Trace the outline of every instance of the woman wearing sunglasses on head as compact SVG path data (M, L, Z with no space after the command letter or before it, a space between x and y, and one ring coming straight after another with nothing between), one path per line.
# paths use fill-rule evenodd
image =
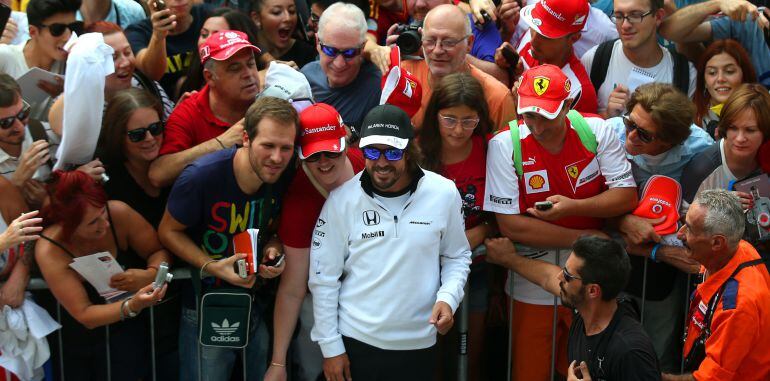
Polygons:
M769 163L761 162L760 147L764 151L769 148L766 143L770 138L770 93L760 84L743 84L734 90L723 106L717 130L722 139L693 159L692 164L684 171L682 182L690 184L700 184L696 192L684 193L684 199L689 202L701 191L711 189L732 189L734 182L760 175ZM750 194L738 192L743 206L747 209L752 204ZM767 160L766 154L762 160Z
M279 232L286 254L286 267L281 277L274 312L274 340L271 364L265 376L265 381L286 380L287 352L307 289L310 247L318 217L329 192L348 180L364 168L364 160L358 148L348 146L346 139L347 131L337 111L329 104L317 103L300 112L300 127L302 131L299 143L298 153L301 164L284 198ZM321 371L320 352L307 355L298 348L296 353L301 357L299 373L300 379L315 379ZM312 323L312 312L308 321L303 317L301 334L307 336ZM304 360L315 355L318 360L316 365Z
M455 73L444 77L434 89L426 108L425 117L419 134L418 141L423 155L422 168L436 172L454 181L462 196L466 233L471 248L475 249L495 233L494 225L489 225L495 219L482 210L485 186L487 133L491 131L492 124L481 84L471 75L464 73ZM469 328L469 371L472 379L482 379L481 370L485 331L485 320L487 308L489 266L482 257L476 257L473 261L469 278L470 321Z
M142 216L122 201L108 201L102 186L82 171L55 171L48 189L50 200L40 213L45 227L35 247L35 259L52 294L61 305L61 334L63 353L59 353L65 365L63 378L74 380L107 380L109 370L112 380L129 380L148 379L150 347L146 313L134 318L143 310L155 304L163 298L167 287L153 288L153 282L161 262L169 262L172 258L162 247L154 229ZM107 298L113 293L102 294L70 266L78 259L93 254L98 254L94 259L120 266L126 270L113 275L109 280L109 287L134 294L117 302ZM110 360L108 369L107 355Z
M698 76L696 82L696 88L693 100L696 106L696 117L695 123L708 131L711 136L717 137L716 128L719 121L719 115L726 99L743 83L751 83L756 82L756 74L748 54L742 46L734 40L730 39L715 40L703 53L697 65Z
M36 68L62 75L64 74L67 52L62 48L73 32L82 33L83 23L75 20L75 13L80 7L80 0L30 0L26 10L29 26L30 41L20 45L8 45L0 44L0 73L6 73L17 79L32 68ZM58 96L63 90L63 79L58 79L54 82L40 81L37 86L50 96L40 102L32 104L32 119L47 121L49 108L53 97Z
M297 31L304 31L304 25L298 25L298 15L294 0L253 0L251 10L251 16L259 31L258 37L259 41L258 46L275 59L281 61L293 61L298 69L316 58L317 54L314 46L305 39L308 38Z

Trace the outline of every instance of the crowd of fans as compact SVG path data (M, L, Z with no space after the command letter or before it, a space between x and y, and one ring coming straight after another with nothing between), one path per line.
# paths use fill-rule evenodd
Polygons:
M457 346L467 350L467 380L769 380L770 369L770 10L753 0L353 0L0 0L10 11L0 38L0 339L0 379L145 380L398 380L455 379ZM18 330L13 315L39 321L52 315L61 327L38 345L18 345L34 335L34 324ZM95 254L118 270L101 282L75 264ZM467 328L454 325L461 302L468 311ZM48 287L28 292L30 278L42 278ZM169 265L177 276L169 284L158 278Z

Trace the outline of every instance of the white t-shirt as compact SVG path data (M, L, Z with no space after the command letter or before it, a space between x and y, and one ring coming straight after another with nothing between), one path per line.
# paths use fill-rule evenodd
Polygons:
M573 49L576 56L580 57L593 47L605 41L618 38L618 33L614 24L604 12L594 7L590 7L590 12L585 25L581 32L581 38L573 45ZM529 27L525 22L520 19L510 43L517 47L517 51L520 51L524 45L531 41L531 36L529 32ZM534 1L527 4L536 3Z
M489 143L487 157L486 188L483 209L490 212L511 215L523 214L519 206L519 185L512 158L513 148L510 131L506 130L496 135ZM600 118L589 117L584 119L596 136L597 144L596 160L601 174L605 179L605 184L610 188L636 187L630 164L625 158L625 152L619 140L609 124ZM528 304L550 305L554 297L538 286L514 274L513 297L517 300ZM543 249L530 247L517 243L517 249L520 255L538 259L563 266L569 254L569 249ZM520 139L525 139L531 134L525 124L520 129ZM538 157L522 157L524 166L529 161L537 161Z
M30 70L24 57L23 49L26 44L16 45L10 45L0 44L0 73L5 73L16 79L20 77ZM44 101L37 104L32 104L31 117L41 121L48 121L48 111L53 100L50 96ZM64 74L64 62L56 61L52 66L50 71L59 74Z
M617 40L614 45L605 80L597 91L598 103L598 112L606 112L609 96L618 84L627 86L632 93L638 85L649 82L673 83L673 62L671 54L667 48L660 47L663 51L663 58L656 66L644 68L635 65L623 53L621 40ZM581 60L590 76L594 56L598 46L595 46L582 56ZM688 96L692 97L695 91L697 72L692 63L688 62L690 78Z

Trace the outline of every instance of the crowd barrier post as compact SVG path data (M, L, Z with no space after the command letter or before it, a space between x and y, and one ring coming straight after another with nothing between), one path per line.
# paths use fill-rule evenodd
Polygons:
M645 316L646 292L647 290L647 281L648 267L649 259L645 257L644 261L643 272L643 279L641 295L640 318L640 322L642 325L644 324Z
M466 282L464 289L464 295L463 300L459 307L457 324L458 326L458 348L457 371L457 381L467 381L469 368L468 367L468 337L469 315L469 282Z

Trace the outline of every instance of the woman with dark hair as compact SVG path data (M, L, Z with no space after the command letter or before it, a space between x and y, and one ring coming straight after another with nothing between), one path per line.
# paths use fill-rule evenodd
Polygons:
M711 136L715 136L716 126L719 120L719 113L723 104L733 92L743 83L751 83L756 82L756 74L748 54L740 44L731 39L716 40L705 50L697 64L698 75L696 81L696 89L693 101L696 106L695 124L707 130Z
M104 21L99 21L87 25L85 29L86 33L101 33L106 44L114 49L113 58L115 72L106 77L105 84L105 103L109 102L111 98L121 91L131 88L137 88L144 89L159 99L162 103L162 115L164 120L168 118L175 106L174 102L170 99L159 83L150 79L136 67L136 60L129 43L122 29L116 24ZM49 115L50 124L54 132L61 136L64 107L64 97L59 97L52 106Z
M190 58L191 64L185 77L180 78L178 95L199 90L206 84L203 74L203 68L200 62L200 57L199 50L209 35L222 30L234 30L243 32L248 36L248 40L254 45L263 48L258 43L258 31L254 23L248 15L240 10L229 8L217 8L205 21L200 31L199 38L197 43L198 49L195 50ZM256 61L260 62L261 58Z
M298 25L298 18L296 6L294 0L253 0L250 14L259 31L257 45L276 60L294 62L299 69L316 58L317 52L313 44L305 40L305 36L298 36L298 28L304 28L304 25Z
M685 171L682 178L682 184L700 184L696 193L685 194L684 199L690 203L699 192L710 189L731 189L734 182L758 175L763 172L762 166L767 167L769 163L761 163L760 149L765 150L769 148L767 142L770 138L770 93L761 85L753 83L740 85L724 103L718 126L718 134L724 138L692 159L693 166ZM739 191L738 195L745 209L751 205L751 196Z
M156 232L144 218L121 201L108 201L105 192L97 182L81 171L62 172L56 170L48 187L50 202L40 211L45 227L35 248L35 259L52 293L64 309L61 320L62 326L63 354L65 378L77 380L107 379L107 355L110 360L110 371L112 380L135 380L145 377L148 371L150 347L146 319L132 319L144 309L157 303L165 294L166 286L154 289L152 284L160 263L170 261L171 257L161 246ZM109 287L135 294L118 301L108 302L70 266L75 259L93 254L103 254L104 259L113 259L126 270L111 277ZM93 329L107 325L107 329Z
M464 73L454 73L443 78L436 86L426 107L425 116L418 139L423 156L422 167L440 174L454 181L463 199L463 212L465 219L466 234L472 250L482 244L485 239L492 236L495 231L494 227L488 223L494 220L482 210L485 186L487 134L491 131L492 125L486 100L481 84L471 75ZM484 345L485 327L484 322L487 308L488 290L488 265L482 257L476 257L473 261L469 278L470 321L469 328L469 371L472 379L481 379L482 350Z
M129 89L119 93L110 101L104 114L102 130L97 148L97 154L106 166L110 180L104 186L111 200L119 200L128 204L143 216L153 227L157 227L163 214L169 189L163 189L153 186L149 180L148 173L150 164L157 156L163 140L164 125L161 117L161 106L157 99L145 91L138 89Z

